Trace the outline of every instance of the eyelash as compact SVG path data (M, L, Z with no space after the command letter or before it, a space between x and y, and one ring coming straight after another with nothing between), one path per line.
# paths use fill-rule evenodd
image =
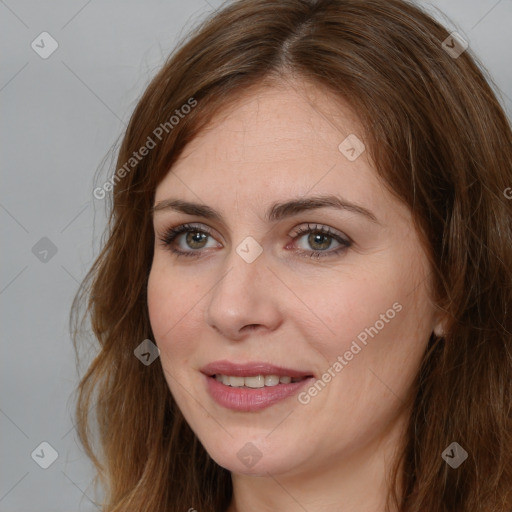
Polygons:
M335 256L349 248L352 244L351 240L343 238L334 232L330 228L323 226L313 225L313 227L308 223L307 227L301 226L295 234L292 241L301 238L304 234L317 233L327 235L341 244L337 249L330 251L310 251L298 250L299 254L303 257L315 258L319 258ZM211 231L206 228L198 228L189 224L183 224L173 228L169 228L160 239L160 241L164 248L169 250L178 257L182 256L195 258L199 257L202 250L184 251L175 249L172 244L180 234L191 232L205 234L213 238Z

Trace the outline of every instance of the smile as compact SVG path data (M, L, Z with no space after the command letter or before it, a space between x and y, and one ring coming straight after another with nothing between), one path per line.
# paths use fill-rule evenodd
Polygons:
M245 387L255 389L255 388L272 387L281 384L286 384L299 382L305 379L307 377L296 377L272 375L260 375L244 377L238 376L230 376L222 374L213 375L217 381L227 386L234 387Z

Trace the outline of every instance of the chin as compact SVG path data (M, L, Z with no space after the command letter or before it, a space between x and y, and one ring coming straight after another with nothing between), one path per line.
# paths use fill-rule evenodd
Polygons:
M263 443L242 441L238 442L235 440L228 443L225 450L219 450L218 443L211 451L207 445L204 445L213 460L222 467L233 473L255 476L268 476L268 474L281 474L289 471L291 467L291 461L286 456L284 448L280 450L268 448L271 452L271 455L265 455L264 451L260 448ZM234 448L238 446L239 444L241 448Z

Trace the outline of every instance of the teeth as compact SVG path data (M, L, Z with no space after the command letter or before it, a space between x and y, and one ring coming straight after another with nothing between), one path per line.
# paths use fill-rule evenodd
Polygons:
M286 384L303 380L304 378L292 378L288 376L266 375L260 375L247 377L231 376L216 374L215 379L225 385L233 387L261 388L266 386L269 387L275 386L281 383Z
M279 384L280 380L278 376L274 375L267 375L264 380L265 386L274 386L278 384Z
M232 376L231 377L223 376L223 383L227 385L230 385L234 387L240 387L244 386L245 382L245 381L244 377ZM225 379L228 382L224 382Z
M241 378L245 381L245 386L252 388L260 388L264 387L265 383L264 380L265 380L263 375L257 375L259 376ZM232 377L229 377L229 378L231 382Z

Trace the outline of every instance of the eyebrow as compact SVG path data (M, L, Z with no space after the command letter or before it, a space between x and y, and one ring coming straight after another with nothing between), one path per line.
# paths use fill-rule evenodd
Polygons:
M328 195L324 196L317 196L293 199L285 202L278 202L271 205L266 214L266 218L267 222L276 222L282 219L296 215L305 211L323 208L332 208L340 210L345 210L359 214L363 216L374 223L381 225L374 214L362 206L352 203L340 197L333 195ZM190 215L198 216L217 221L221 223L225 223L221 214L207 205L175 199L165 199L155 204L151 210L152 214L162 211L175 211Z

